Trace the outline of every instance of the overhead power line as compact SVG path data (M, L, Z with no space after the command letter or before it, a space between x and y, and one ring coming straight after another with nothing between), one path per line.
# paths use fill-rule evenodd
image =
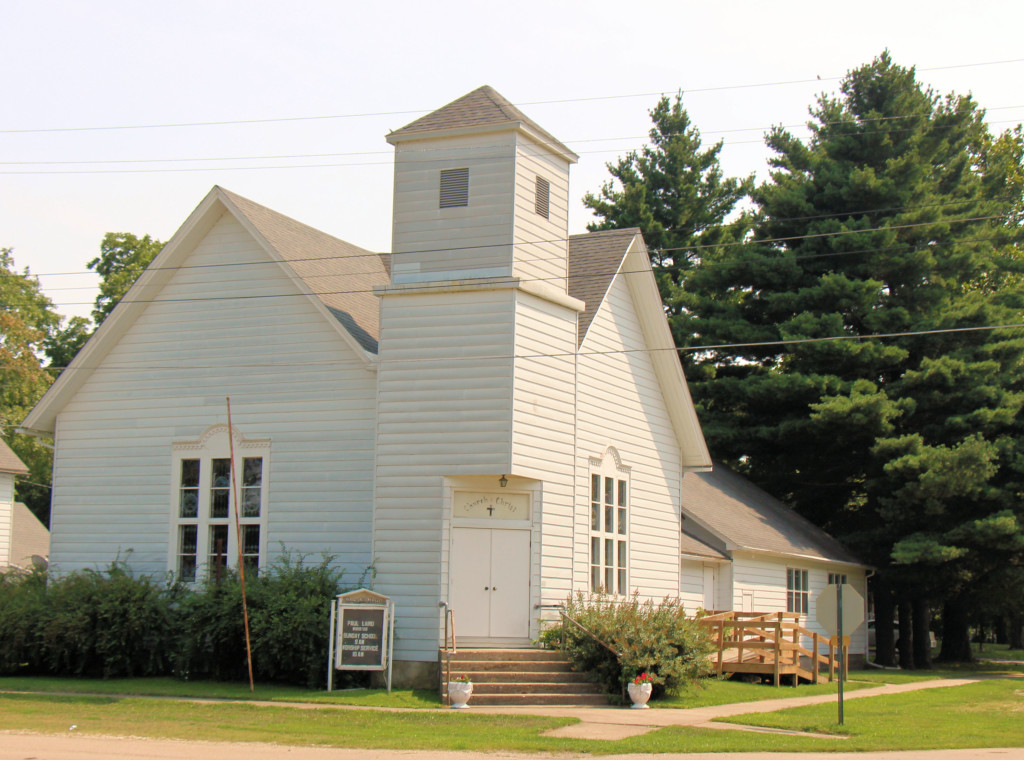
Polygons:
M363 118L387 116L424 114L436 109L414 109L389 111L363 112L323 115L274 117L268 118L156 123L144 124L6 129L0 130L0 134L71 132L183 128L273 123ZM683 88L684 92L697 93L782 86L841 80L843 75L764 82ZM523 106L624 99L661 96L668 92L676 92L679 88L670 88L661 91L528 101L522 101L514 105ZM1024 62L1024 58L948 65L915 69L919 71L936 71L1019 63Z
M959 224L1003 219L1002 214L957 218L944 218L900 225L891 225L790 236L733 241L656 249L659 252L692 251L753 246L806 239L816 239L924 227L939 224ZM460 251L510 247L519 248L531 245L554 244L567 244L572 236L460 246L448 246L440 248L426 248L385 254L394 257L433 253L456 253ZM276 263L267 259L256 261L230 262L206 264L183 265L165 268L149 266L146 271L159 271L163 269L180 270L270 265ZM975 200L958 202L878 209L873 212L890 212L894 210L918 210L975 203ZM809 219L827 219L869 215L872 210L845 213L841 215L829 215L783 218L776 221L803 221ZM96 274L91 270L66 272L30 273L31 277L78 276ZM362 253L331 257L335 260L365 258L386 255L379 252L367 251ZM288 263L293 264L325 260L321 255L290 259ZM997 238L991 237L944 242L934 245L946 245L956 242L982 242ZM523 261L552 261L561 257L559 253L549 257L537 256ZM346 276L372 273L372 271L346 273ZM856 251L827 252L837 255L845 255ZM867 250L892 250L872 248Z
M858 335L843 335L692 346L657 348L586 350L572 352L498 353L470 356L460 354L430 358L410 358L378 359L379 365L398 364L476 363L503 360L556 359L582 357L664 353L669 351L677 353L693 353L743 348L777 347L836 341L856 341L949 334L1024 329L1024 323L983 325ZM214 364L184 364L177 362L164 365L151 362L138 364L117 362L105 363L102 368L124 371L184 370L222 369L225 365L222 361ZM332 367L345 363L336 359L319 361L283 361L245 362L230 365L232 370L247 369ZM0 371L17 372L38 372L39 368L0 366ZM78 365L75 370L97 370L99 366ZM43 369L69 369L65 367L51 366Z

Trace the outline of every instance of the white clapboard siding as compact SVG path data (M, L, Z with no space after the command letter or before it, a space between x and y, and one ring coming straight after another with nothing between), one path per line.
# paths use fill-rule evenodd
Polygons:
M229 214L219 220L165 286L60 413L57 423L51 561L61 571L104 566L120 556L137 572L165 572L172 563L172 442L197 439L210 425L226 423L225 397L231 396L233 424L247 438L270 439L267 547L271 557L281 549L310 554L329 551L353 582L370 562L375 378L333 327L276 264L255 266L254 261L268 261L268 255Z
M396 660L436 661L439 629L438 603L442 598L442 558L445 548L444 477L467 475L493 475L510 472L512 428L512 387L515 293L511 288L435 293L428 286L418 293L394 292L382 296L377 411L377 439L373 549L376 590L394 598L402 620L402 634L395 642Z
M680 568L679 591L679 600L688 614L693 615L696 610L705 607L704 580L704 563L698 560L682 559Z
M513 198L515 187L515 153L514 136L494 134L402 143L396 146L392 254L392 276L395 283L432 279L456 279L487 274L511 274ZM464 167L469 169L468 207L439 208L440 170Z
M563 602L572 590L574 506L574 477L576 311L519 291L517 295L514 382L512 474L540 481L543 485L540 528L540 575L543 579L540 602L546 604Z
M564 158L555 155L535 143L526 135L519 135L516 168L514 274L525 281L543 282L565 293L567 276L568 182L568 165ZM545 218L536 212L536 179L539 175L550 182L549 217Z
M0 568L6 567L11 561L11 553L13 522L14 476L8 473L0 473Z
M666 595L676 596L679 588L679 521L681 454L649 355L645 351L646 343L623 275L617 275L581 346L579 358L577 494L589 494L589 457L601 457L610 445L618 451L622 465L630 467L629 586L645 598L660 599ZM581 495L577 513L577 588L588 587L589 506Z
M733 552L733 591L734 609L741 609L743 593L753 594L753 610L760 612L787 612L787 568L807 570L810 589L808 614L802 617L801 625L824 636L828 635L816 619L816 598L827 585L828 573L847 573L849 583L863 598L867 599L866 576L863 568L840 565L797 558L776 558L763 555L743 552ZM843 632L851 637L851 653L863 654L866 650L866 627L862 625L855 630Z

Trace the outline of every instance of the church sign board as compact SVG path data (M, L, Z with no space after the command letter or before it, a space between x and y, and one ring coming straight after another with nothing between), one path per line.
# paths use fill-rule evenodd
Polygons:
M366 589L360 589L337 596L332 604L331 617L330 662L328 674L328 691L332 690L334 670L368 670L385 671L388 693L391 689L391 655L394 619L394 606L389 598Z

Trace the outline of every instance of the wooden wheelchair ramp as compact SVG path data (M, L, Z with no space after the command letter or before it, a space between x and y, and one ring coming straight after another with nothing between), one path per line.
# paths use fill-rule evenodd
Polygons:
M783 676L790 676L795 687L800 679L817 684L826 674L830 683L837 675L840 652L838 638L823 636L799 625L799 614L725 611L709 613L698 621L711 630L716 647L711 656L712 664L720 675L738 673L770 676L777 687ZM842 651L845 666L848 662L849 636L845 636Z

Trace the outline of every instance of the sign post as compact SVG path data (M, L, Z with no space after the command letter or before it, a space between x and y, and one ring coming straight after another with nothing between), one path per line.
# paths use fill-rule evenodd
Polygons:
M365 588L339 595L332 601L328 672L328 691L333 690L333 675L335 670L373 670L385 672L387 691L391 693L392 651L393 645L394 603L388 598Z
M839 582L826 586L816 599L816 617L818 622L831 636L837 639L839 650L838 716L839 725L844 725L844 683L847 676L845 671L846 659L846 638L843 627L853 630L860 626L864 620L864 598L853 588L845 589L846 582Z

